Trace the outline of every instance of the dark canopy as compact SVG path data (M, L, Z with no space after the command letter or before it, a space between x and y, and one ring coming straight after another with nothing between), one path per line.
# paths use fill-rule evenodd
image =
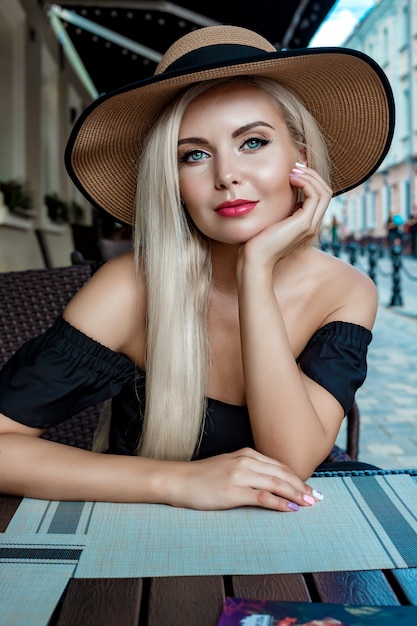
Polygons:
M159 56L180 36L193 29L217 23L232 24L253 29L265 37L279 49L306 47L336 0L242 0L238 2L206 0L179 0L172 2L153 0L59 0L55 4L55 14L73 45L93 83L100 94L141 79L153 74ZM45 2L45 10L50 11L51 5Z

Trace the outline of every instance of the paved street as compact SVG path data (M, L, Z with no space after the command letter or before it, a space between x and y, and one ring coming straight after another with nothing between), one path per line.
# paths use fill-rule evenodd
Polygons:
M358 390L356 397L361 416L359 460L374 464L385 469L396 468L417 468L417 260L407 255L402 260L400 291L403 302L402 306L391 306L393 292L392 269L392 262L387 253L377 261L376 283L378 288L380 304L368 356L368 376L362 388ZM369 261L367 253L363 256L358 256L356 266L369 275ZM343 427L337 442L344 448L346 435ZM348 261L348 257L341 253L341 258Z

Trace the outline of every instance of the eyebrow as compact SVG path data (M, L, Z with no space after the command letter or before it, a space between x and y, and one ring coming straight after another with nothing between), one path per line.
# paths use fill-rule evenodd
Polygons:
M268 123L263 121L256 121L247 124L235 130L232 134L232 138L235 138L250 130L255 127L264 126L273 129L275 128ZM184 144L190 143L203 145L208 144L207 140L201 137L189 137L191 138L186 138L178 140L178 146Z
M273 125L272 127L269 123L262 121L254 121L256 122L249 123L239 128L232 133L232 137L235 138L251 129L255 127L262 126L264 126L270 128L274 131Z

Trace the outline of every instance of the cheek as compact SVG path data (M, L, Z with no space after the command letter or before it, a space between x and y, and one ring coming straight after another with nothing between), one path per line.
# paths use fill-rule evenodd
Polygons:
M294 187L291 184L289 174L291 170L284 166L279 169L270 165L269 164L266 168L259 168L257 177L260 190L267 194L280 196L284 198L288 197L288 199L295 197L296 192Z
M297 189L291 185L289 174L290 170L285 164L279 169L268 166L260 173L258 178L259 190L263 196L267 203L268 209L271 213L271 217L280 220L284 219L293 213L297 196Z
M202 190L202 182L195 176L181 176L180 174L179 181L180 194L184 201L187 207L194 201L195 202Z
M184 203L188 214L192 221L198 226L200 219L201 210L200 208L202 203L200 193L201 195L201 185L193 184L193 182L188 179L182 182L180 178L180 194L182 199Z

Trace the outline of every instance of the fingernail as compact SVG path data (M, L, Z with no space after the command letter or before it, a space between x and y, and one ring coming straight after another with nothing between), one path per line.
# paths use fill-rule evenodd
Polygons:
M298 511L300 507L295 503L293 502L288 502L288 508L293 511Z
M324 499L324 496L322 492L318 490L314 489L313 490L312 492L315 499L321 501Z
M303 496L303 500L312 506L315 504L315 500L312 496L305 494Z
M305 174L305 170L304 170L294 167L291 172L290 175L303 175Z
M298 167L306 168L306 165L305 164L300 162L296 162L295 165Z

